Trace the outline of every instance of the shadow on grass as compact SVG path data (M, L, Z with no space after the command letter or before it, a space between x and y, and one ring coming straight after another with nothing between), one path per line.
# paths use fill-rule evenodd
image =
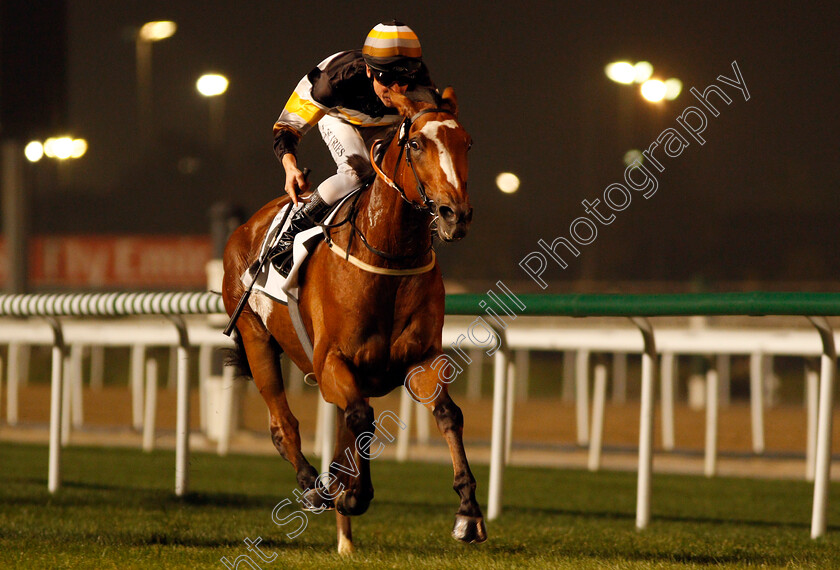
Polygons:
M722 554L679 552L645 553L623 552L620 559L632 561L661 563L665 562L701 566L719 566L723 564L736 564L740 563L750 567L770 566L788 568L794 560L783 554L774 554L770 553L764 554L745 549L739 552ZM802 556L797 556L795 560L798 564L819 560L820 556L812 556L807 553ZM587 558L604 559L595 553L591 553Z
M247 538L256 539L257 535L243 534L241 538L205 536L201 537L189 536L180 536L176 534L167 534L155 532L145 536L131 537L120 542L124 545L139 546L169 546L193 548L225 549L234 550L241 548L244 550L248 545L243 541ZM259 535L260 540L259 547L265 551L271 550L296 551L303 553L312 553L313 549L322 549L325 554L331 554L336 548L334 533L330 533L328 537L321 537L315 532L295 540L279 538L269 538Z
M151 506L158 510L161 506L172 507L187 505L197 507L215 507L221 509L236 509L271 508L285 498L295 499L282 495L258 495L234 493L189 492L182 497L175 496L171 491L158 489L139 489L135 487L103 483L68 481L62 482L62 488L69 491L105 492L105 496L73 493L62 495L61 491L55 495L46 494L47 480L42 478L15 478L8 481L39 487L44 492L37 495L1 497L2 503L9 505L39 505L50 504L66 506L86 506L107 503L119 505ZM719 525L723 524L740 525L757 528L810 529L810 522L782 522L735 517L729 518L710 516L653 515L652 522L665 522ZM528 506L506 506L505 513L510 516L523 515L538 515L556 517L576 517L600 520L633 520L636 514L631 512L601 511ZM404 510L408 513L427 514L438 510L442 513L457 509L457 498L450 500L443 497L432 502L425 500L375 500L374 505ZM840 531L840 525L829 525L827 530L833 532Z
M709 516L655 515L650 516L653 523L664 522L721 525L737 525L756 528L769 528L807 530L811 529L811 523L803 521L773 521L736 517L729 518ZM587 518L601 520L629 520L634 521L636 517L635 513L600 511L588 511L577 509L562 509L538 507L505 507L505 513L514 515L519 512L524 515L535 514L550 516L561 516ZM827 532L840 531L840 525L827 525Z
M25 496L0 496L0 502L7 505L23 505L42 506L46 505L77 506L101 505L106 504L132 506L176 507L186 505L198 507L214 507L224 509L272 508L286 497L282 496L223 493L190 492L181 497L174 495L171 491L158 489L139 489L135 487L110 484L64 481L61 488L55 495L47 493L47 483L45 479L31 478L29 479L17 479L16 482L37 486L39 491L35 494L29 493Z
M653 514L651 522L721 525L737 525L755 528L766 528L808 530L812 524L808 521L778 521L751 519L743 517L697 516L669 515L665 514L659 515ZM571 517L598 520L618 520L635 521L635 512L603 511L525 506L506 506L500 520L504 520L505 516L527 515L539 515L551 517ZM371 507L378 505L384 507L403 509L408 513L415 511L419 514L426 513L448 513L447 509L451 508L453 515L457 507L457 501L435 501L389 500L375 500ZM827 532L840 531L840 525L827 525Z
M240 539L225 537L215 537L211 536L201 537L179 536L175 534L168 534L155 532L145 536L135 537L122 541L123 545L140 546L148 546L152 545L163 546L178 546L194 548L225 548L234 549L245 546L245 535ZM272 539L260 541L260 548L279 548L289 546L292 542Z
M345 564L372 562L378 557L397 557L401 559L430 560L446 557L454 564L468 562L472 565L480 563L476 555L495 561L511 560L507 557L539 557L543 564L550 564L550 560L555 557L568 561L578 559L582 566L589 566L584 561L606 564L613 562L647 562L655 564L681 564L713 567L724 564L768 565L782 567L790 564L792 558L782 554L762 553L746 549L738 552L714 553L701 553L667 550L660 552L636 552L629 550L616 551L611 549L607 552L596 544L569 547L565 545L547 546L543 544L532 547L520 544L493 544L493 538L481 545L460 544L453 540L447 546L430 549L428 544L402 542L390 544L374 543L375 538L361 536L354 541L359 559L339 558ZM260 545L264 552L275 552L281 556L294 554L304 557L320 557L331 558L336 556L336 543L333 536L321 537L312 533L293 541L263 538ZM153 536L134 544L138 546L157 545L229 549L232 555L245 548L245 543L226 540L217 542L207 539L174 539ZM821 560L820 554L807 554L796 557L799 564Z
M260 508L265 507L271 509L278 503L289 497L282 495L251 495L220 493L191 492L181 497L169 494L167 500L169 505L186 504L199 507L208 506L220 508Z
M723 524L740 525L751 527L810 529L810 522L785 522L738 518L668 515L652 515L651 522L669 522L719 525ZM504 510L509 514L521 513L525 515L530 514L538 514L548 516L562 516L588 518L602 520L635 520L635 513L560 509L556 508L532 507L520 507L508 507ZM840 530L840 526L829 526L828 530Z

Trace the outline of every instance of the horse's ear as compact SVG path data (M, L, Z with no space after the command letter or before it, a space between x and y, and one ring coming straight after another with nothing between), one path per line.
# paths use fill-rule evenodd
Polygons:
M442 96L443 101L441 106L448 109L457 117L458 113L458 107L457 98L455 94L454 90L450 85L444 89Z
M402 117L410 117L414 115L416 111L415 104L412 100L405 96L392 91L390 97L392 103Z

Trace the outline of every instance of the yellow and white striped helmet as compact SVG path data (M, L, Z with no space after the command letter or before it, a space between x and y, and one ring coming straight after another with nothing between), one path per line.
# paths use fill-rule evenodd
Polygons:
M366 37L362 51L365 62L373 69L384 71L406 72L410 73L416 71L420 66L422 55L421 45L417 36L412 29L400 22L394 21L387 23L381 23L375 26Z

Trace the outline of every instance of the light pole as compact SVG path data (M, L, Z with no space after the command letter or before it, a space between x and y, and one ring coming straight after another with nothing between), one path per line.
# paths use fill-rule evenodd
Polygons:
M143 151L147 148L151 141L153 132L152 123L152 62L151 57L153 43L170 37L176 32L177 26L173 21L153 21L143 24L138 30L135 37L138 107L138 129Z
M223 95L227 90L229 83L228 79L224 76L216 73L208 73L201 76L196 83L196 87L199 93L208 99L210 115L209 120L209 137L212 148L218 150L221 146L224 133L224 99Z
M3 234L6 240L8 277L5 286L5 293L17 294L26 292L28 272L28 245L29 223L27 194L24 187L24 171L23 156L20 145L17 141L10 139L0 143L0 192L2 200Z
M87 142L83 139L76 139L67 136L50 138L44 143L32 141L22 148L19 142L11 139L3 141L0 145L0 212L3 222L3 234L6 240L7 266L7 277L4 289L8 293L16 294L25 293L28 288L30 213L30 196L32 188L31 172L28 176L23 158L32 163L37 162L45 157L62 160L81 157L87 151Z

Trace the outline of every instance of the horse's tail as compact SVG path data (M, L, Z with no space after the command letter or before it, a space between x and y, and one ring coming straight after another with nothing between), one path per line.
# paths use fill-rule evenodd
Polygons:
M234 348L229 348L223 349L224 359L225 366L234 366L237 370L237 376L248 377L252 377L252 372L248 362L242 338L238 330L234 328L231 337L235 344Z

